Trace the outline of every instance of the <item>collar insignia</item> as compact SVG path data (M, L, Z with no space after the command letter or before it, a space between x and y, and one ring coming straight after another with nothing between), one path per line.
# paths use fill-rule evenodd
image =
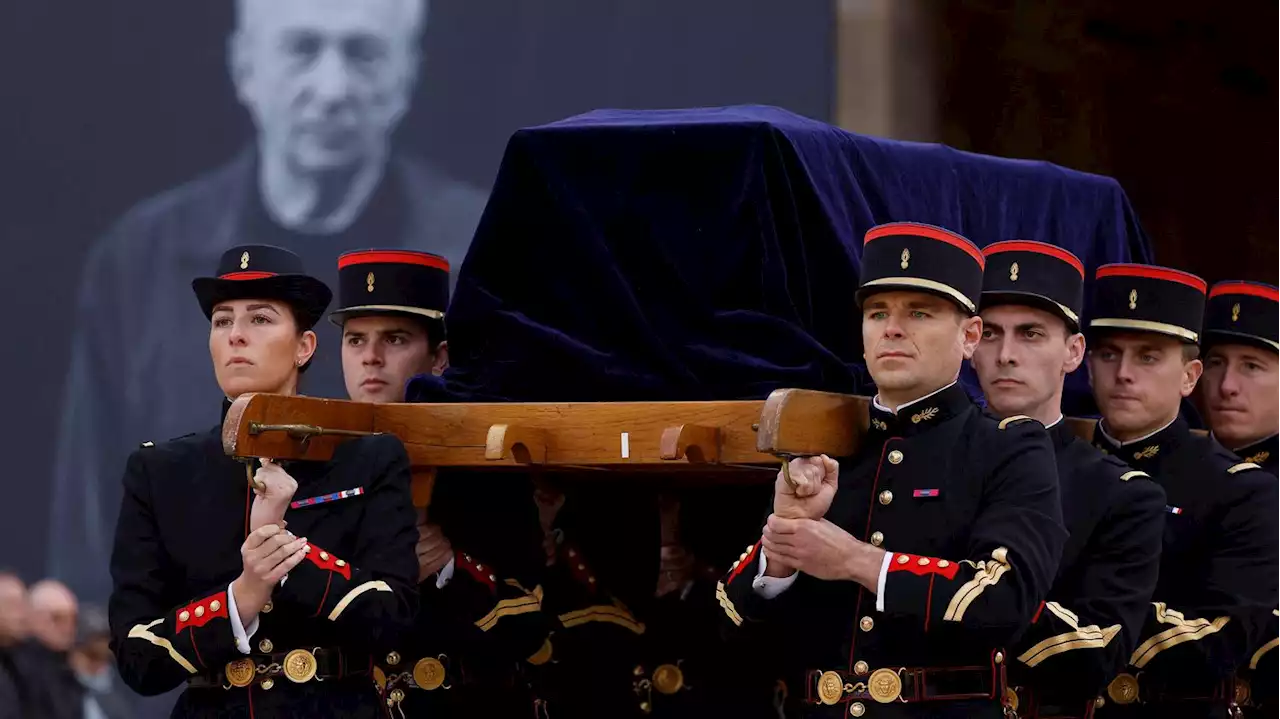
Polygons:
M1262 464L1266 462L1270 455L1270 451L1261 451L1244 459L1245 461L1257 464Z
M873 417L871 421L872 426L877 430L882 431L886 431L888 428L887 424L881 420Z
M1154 457L1158 454L1160 449L1159 445L1150 445L1139 451L1134 454L1134 460L1150 459Z
M917 424L932 419L939 413L939 407L930 407L912 416L912 423Z

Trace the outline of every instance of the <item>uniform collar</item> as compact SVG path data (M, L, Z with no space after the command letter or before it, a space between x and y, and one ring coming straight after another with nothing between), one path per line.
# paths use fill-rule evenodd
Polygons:
M1275 457L1280 449L1280 435L1275 434L1246 446L1231 451L1245 461L1261 465L1268 463L1271 458Z
M1122 443L1107 433L1105 427L1105 420L1099 421L1094 434L1093 441L1094 446L1138 469L1155 466L1163 457L1167 456L1190 436L1190 428L1180 415L1171 422L1162 428L1146 436Z
M1076 435L1074 430L1069 423L1065 422L1065 416L1060 416L1058 419L1045 427L1049 433L1054 444L1055 450L1060 450L1068 445L1075 440Z
M883 433L893 436L908 436L928 429L952 418L973 405L964 389L956 381L944 387L917 399L898 406L896 412L881 404L877 395L872 401L870 413L872 431Z

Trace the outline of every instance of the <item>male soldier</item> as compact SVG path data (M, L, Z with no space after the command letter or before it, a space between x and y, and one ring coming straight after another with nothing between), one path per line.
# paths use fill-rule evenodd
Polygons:
M1020 688L1020 717L1090 717L1096 698L1132 652L1157 581L1165 494L1147 475L1097 451L1073 432L1061 409L1064 378L1083 363L1086 344L1078 323L1083 301L1084 266L1076 256L1054 245L1014 240L985 247L986 262L981 308L983 335L972 361L991 410L1000 417L1029 415L1048 427L1054 443L1064 519L1069 535L1052 589L1030 629L1020 640L1009 669L1011 683Z
M1095 431L1094 444L1154 478L1165 491L1167 503L1159 579L1139 642L1128 661L1129 668L1109 683L1100 717L1225 717L1248 697L1233 682L1234 671L1245 665L1277 601L1277 492L1275 479L1253 463L1242 462L1213 439L1193 434L1179 414L1180 401L1191 394L1202 372L1198 343L1204 313L1206 284L1200 278L1181 271L1145 265L1114 264L1097 269L1088 363L1095 397L1103 417Z
M1216 284L1210 291L1206 312L1204 345L1206 353L1203 387L1208 419L1215 438L1247 461L1259 464L1275 475L1280 461L1277 433L1280 422L1280 408L1275 401L1280 383L1280 344L1277 340L1277 306L1280 295L1276 287L1259 283L1229 281Z
M385 656L377 679L389 707L398 708L406 717L495 716L529 716L535 702L517 667L523 662L542 663L550 658L549 627L540 610L541 588L528 592L516 578L500 579L487 560L500 552L503 576L527 579L536 572L536 530L530 520L528 536L518 535L518 522L493 521L494 487L486 487L487 498L459 496L457 484L438 482L429 521L425 507L417 511L420 610L413 635L405 639L402 650ZM342 366L349 397L359 402L402 402L409 378L422 373L440 374L448 364L444 320L449 290L449 263L437 255L401 250L371 250L346 253L339 258L339 306L330 319L343 329ZM502 537L485 542L484 550L455 551L449 539L465 533L470 523ZM531 561L519 561L521 538ZM448 534L438 522L451 525Z
M1209 422L1214 437L1246 461L1260 465L1274 475L1280 456L1277 445L1278 413L1276 398L1280 381L1279 343L1277 334L1279 293L1274 286L1250 282L1229 281L1216 284L1210 289L1206 312L1204 345L1206 349L1205 371L1202 384ZM1277 703L1277 645L1280 641L1277 613L1274 609L1268 630L1262 638L1263 643L1250 655L1246 682L1251 681L1252 707L1245 710L1246 717L1280 717L1280 707Z
M856 298L862 308L865 360L879 391L872 404L869 432L843 471L827 456L793 460L776 481L773 506L761 539L726 576L719 594L724 610L735 624L767 622L792 641L784 659L800 680L788 683L806 702L805 716L1002 718L1012 700L1006 680L1007 647L1032 620L1051 585L1065 537L1052 444L1041 423L1024 416L997 421L979 410L956 382L961 366L980 342L983 321L976 316L984 259L977 247L959 234L920 224L896 223L872 228L865 237L861 283Z

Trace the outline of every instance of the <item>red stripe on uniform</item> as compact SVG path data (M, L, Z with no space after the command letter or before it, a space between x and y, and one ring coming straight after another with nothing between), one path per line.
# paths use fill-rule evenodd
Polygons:
M1045 601L1041 601L1033 617L1031 624L1035 624L1037 622L1041 615L1045 606Z
M1097 279L1108 277L1137 277L1175 282L1191 287L1202 293L1206 292L1207 284L1205 280L1193 274L1169 268L1148 265L1134 264L1109 264L1099 267L1095 275Z
M219 279L226 280L251 280L262 279L276 276L277 273L260 271L243 271L229 273L219 276Z
M762 543L758 541L751 549L745 559L741 560L737 568L733 569L730 573L726 581L726 585L731 582L753 561Z
M864 239L864 245L875 239L886 236L897 236L904 235L921 237L937 240L961 249L971 256L981 267L985 268L985 258L977 246L964 237L941 228L913 223L895 223L881 226L868 231Z
M1209 293L1209 299L1222 295L1245 295L1263 298L1275 302L1280 302L1280 290L1273 286L1257 283L1238 281L1221 282L1214 286Z
M1030 252L1050 256L1065 262L1075 268L1083 279L1085 272L1083 264L1076 255L1060 247L1046 243L1031 241L1015 240L994 243L984 248L982 253L989 258L991 255L1006 252Z
M427 253L402 250L370 250L345 253L339 257L338 264L339 269L343 269L349 266L361 264L407 264L418 265L436 268L447 272L451 269L448 260L439 256Z

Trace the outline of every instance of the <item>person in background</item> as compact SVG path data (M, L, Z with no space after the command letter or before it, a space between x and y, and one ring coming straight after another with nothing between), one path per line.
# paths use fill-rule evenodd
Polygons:
M397 149L392 140L419 81L422 37L428 22L428 0L236 0L235 27L225 46L231 83L255 130L254 140L228 163L136 205L92 246L79 279L79 297L54 457L47 575L64 581L85 601L105 602L111 586L106 570L120 492L117 473L131 448L146 440L202 430L218 420L217 407L205 400L219 391L207 364L205 329L194 309L180 300L193 273L216 265L221 253L236 244L268 244L291 250L329 286L334 286L333 258L345 251L378 244L429 251L461 264L486 201L484 193ZM340 357L335 352L318 355L308 373L308 393L319 396L343 397ZM314 328L323 346L338 346L338 330L326 323Z
M1199 343L1204 320L1206 283L1199 277L1167 267L1112 263L1096 270L1094 313L1089 322L1089 369L1094 395L1103 416L1094 433L1093 444L1153 478L1166 492L1165 523L1159 578L1145 622L1126 667L1108 685L1098 717L1149 717L1153 719L1221 719L1237 712L1248 698L1236 680L1236 671L1248 665L1250 651L1260 642L1277 601L1278 532L1276 479L1255 464L1242 461L1212 438L1195 435L1179 413L1182 400L1192 394L1202 374Z
M1035 620L1014 649L1009 667L1010 682L1017 690L1020 716L1082 719L1092 715L1096 699L1135 647L1157 581L1165 501L1164 492L1147 475L1103 454L1075 434L1061 408L1065 378L1083 363L1086 346L1079 319L1083 303L1084 265L1065 249L1039 242L1011 241L988 244L980 309L984 334L971 360L991 411L998 417L1031 416L1046 426L1053 437L1064 516L1068 537L1053 586Z
M1210 427L1214 437L1246 461L1258 464L1275 476L1280 462L1277 434L1280 421L1276 398L1280 388L1280 339L1278 335L1280 294L1275 286L1252 282L1224 281L1210 288L1206 311L1204 342L1206 353L1204 375L1201 382ZM1267 630L1250 655L1248 665L1241 678L1248 683L1250 699L1243 713L1252 719L1280 716L1277 680L1280 670L1277 664L1277 646L1280 642L1280 611L1273 610Z
M69 655L70 666L84 690L83 707L83 719L133 719L135 712L133 701L134 695L122 686L109 646L110 630L106 612L95 605L81 606L76 642Z
M10 572L0 571L0 719L22 719L30 715L28 694L28 687L23 683L17 655L18 648L27 637L28 627L28 607L27 588L18 576Z
M411 624L417 608L415 542L408 458L403 444L393 435L360 436L338 445L329 461L238 460L224 452L221 423L202 432L143 446L130 455L124 471L124 492L112 555L111 644L124 682L143 695L158 695L186 683L172 717L382 717L383 707L370 678L374 656L386 651ZM299 256L275 246L241 245L225 252L214 276L197 277L191 283L198 306L207 319L205 344L220 388L224 416L236 398L248 393L294 395L317 347L313 328L332 299L328 286L304 272Z
M80 719L82 712L81 703L83 692L68 662L68 654L75 644L78 610L77 599L66 586L54 580L42 580L32 585L29 592L29 626L30 638L20 654L20 672L29 692L29 713L44 719Z
M549 621L541 612L542 589L537 584L537 537L530 500L523 524L518 507L508 512L518 492L503 491L517 480L508 474L489 484L473 475L455 478L443 473L436 478L430 508L417 509L419 608L413 631L398 639L395 650L379 658L378 683L385 702L405 717L532 716L536 700L522 667L544 664L552 658ZM417 374L441 374L449 363L443 312L448 305L450 268L447 259L427 253L398 250L369 250L346 253L338 259L338 306L329 319L342 329L342 366L348 396L358 402L403 402L408 381Z

